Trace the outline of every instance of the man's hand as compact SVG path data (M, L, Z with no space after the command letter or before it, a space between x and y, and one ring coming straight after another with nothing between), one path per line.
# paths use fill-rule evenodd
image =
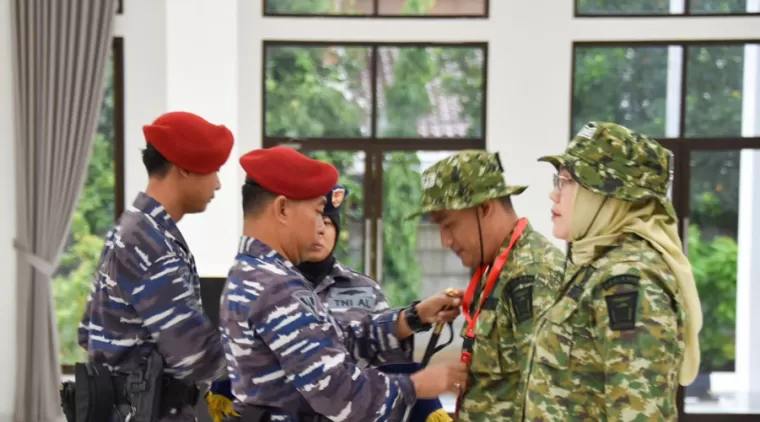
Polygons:
M441 292L434 295L417 304L416 309L419 316L422 321L427 324L433 324L441 322L446 323L453 321L460 313L460 306L464 291L458 289L449 288L445 292Z
M457 362L455 363L450 363L434 365L428 367L414 374L410 377L415 387L416 394L418 399L426 399L437 398L442 394L448 392L454 393L458 395L466 388L467 376L467 366L463 363Z

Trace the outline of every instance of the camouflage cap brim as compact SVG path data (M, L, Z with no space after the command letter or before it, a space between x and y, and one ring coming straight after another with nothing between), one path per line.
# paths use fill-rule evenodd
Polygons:
M649 199L656 199L663 207L667 215L676 221L677 215L670 199L665 195L661 195L651 190L631 185L624 185L616 186L615 192L610 192L608 185L616 181L613 179L604 179L599 174L597 166L575 157L566 154L555 156L545 156L538 159L541 162L547 162L551 164L558 170L562 168L566 169L578 184L595 193L608 197L616 198L628 202L634 202Z
M442 211L455 211L474 207L492 199L497 199L505 197L518 195L524 192L529 187L525 186L508 186L496 191L492 190L485 193L473 195L471 202L464 206L461 201L451 201L435 203L436 204L423 207L414 212L407 215L405 219L411 219L424 214Z
M553 165L558 171L560 167L565 165L568 157L561 155L557 155L553 156L544 156L540 157L537 161L542 162L547 162Z

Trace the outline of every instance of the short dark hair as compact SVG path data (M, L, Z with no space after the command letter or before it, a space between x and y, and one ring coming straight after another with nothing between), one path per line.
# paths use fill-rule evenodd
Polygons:
M162 178L167 175L172 165L152 144L148 143L142 153L142 159L149 177L155 177Z
M255 215L261 212L268 203L276 197L275 195L256 183L250 180L247 180L242 187L242 204L244 216Z

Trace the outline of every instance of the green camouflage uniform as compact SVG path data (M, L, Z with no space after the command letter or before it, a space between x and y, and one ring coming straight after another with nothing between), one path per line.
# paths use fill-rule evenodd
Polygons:
M551 242L528 225L510 253L490 296L485 302L476 324L468 386L459 411L458 420L471 422L507 420L520 417L522 400L520 393L525 379L521 375L528 362L526 358L532 346L532 320L551 306L561 284L565 259L564 254ZM448 210L461 210L476 206L488 200L521 194L527 187L506 185L498 155L480 151L464 151L438 162L422 174L423 193L421 213ZM474 297L471 315L476 311L480 299L478 292ZM505 250L513 233L509 234L500 251ZM479 293L485 284L485 275L479 287ZM485 233L489 227L482 227ZM462 332L464 339L466 325Z
M636 234L624 234L617 245L600 250L589 264L567 272L562 297L536 324L535 339L525 396L525 421L669 421L677 419L676 396L679 369L684 351L684 328L685 314L676 279L660 254ZM538 159L566 169L577 183L596 193L630 202L651 198L660 202L668 215L675 219L675 213L666 193L671 182L672 154L654 141L615 124L591 122L571 141L564 155L544 157Z

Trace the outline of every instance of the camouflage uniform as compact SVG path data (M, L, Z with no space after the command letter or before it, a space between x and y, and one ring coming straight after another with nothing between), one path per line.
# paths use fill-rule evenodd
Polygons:
M344 326L349 325L354 321L361 321L369 314L384 312L390 309L388 302L378 283L363 274L353 271L336 260L331 270L321 282L315 286L315 291L323 303L327 305L331 314L339 325ZM414 341L412 336L400 343L397 351L375 356L376 360L369 362L354 353L360 367L375 366L392 363L410 362L412 358Z
M192 383L209 382L225 373L224 354L219 333L201 309L199 279L194 260L180 231L163 206L147 195L139 193L132 206L124 212L117 224L107 235L94 283L79 327L78 343L87 350L90 362L103 363L114 372L123 373L138 369L152 350L157 348L166 365L165 372L174 378ZM183 421L194 421L193 408L187 407L177 416L162 420Z
M679 367L684 348L684 313L675 277L659 253L637 234L623 234L618 245L600 250L590 263L568 272L562 296L537 324L525 399L525 421L669 421L677 419L676 397ZM563 155L543 157L539 159L568 170L576 182L595 193L629 202L652 198L660 202L668 215L675 219L675 213L667 196L673 160L672 154L654 141L615 124L591 122L573 139Z
M372 315L366 314L342 329L316 295L310 283L281 255L262 242L243 236L235 263L229 274L222 298L220 318L233 392L242 404L273 407L273 420L295 422L304 415L322 414L334 421L400 421L405 419L416 400L415 388L408 376L388 375L373 369L360 370L347 352L347 348L354 350L359 357L372 362L379 355L395 352L399 345L396 335L398 311L394 310ZM243 409L241 403L235 403L239 412Z
M528 225L510 253L493 290L485 302L476 324L468 384L457 416L460 421L491 421L518 418L521 413L521 385L526 381L522 375L532 344L533 320L552 305L561 284L565 257L555 245ZM423 193L421 213L448 210L462 210L476 206L488 200L501 198L522 193L527 187L506 185L498 155L476 150L460 152L437 163L422 174ZM487 276L483 278L473 301L471 315L476 311ZM507 248L512 234L510 233L499 252ZM466 325L461 334L467 346Z

